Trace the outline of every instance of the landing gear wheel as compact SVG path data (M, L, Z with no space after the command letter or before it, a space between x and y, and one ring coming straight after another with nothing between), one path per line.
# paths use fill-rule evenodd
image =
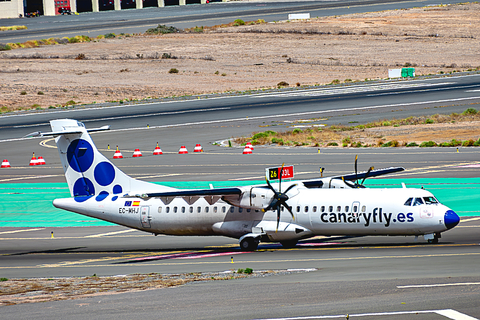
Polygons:
M437 233L434 235L434 239L429 239L428 242L430 244L438 244L439 240L440 237L441 239L441 234L439 233Z
M280 242L284 249L285 248L294 248L296 246L298 241L296 240L290 240L288 241L282 241Z
M254 251L257 249L259 241L255 240L254 238L248 237L243 239L240 242L240 246L242 251Z

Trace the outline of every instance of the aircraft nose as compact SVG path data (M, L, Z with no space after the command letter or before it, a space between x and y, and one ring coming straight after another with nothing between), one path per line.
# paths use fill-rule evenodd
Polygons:
M451 229L457 225L459 225L458 224L460 220L459 216L452 210L447 210L444 216L444 223L447 228L447 229Z

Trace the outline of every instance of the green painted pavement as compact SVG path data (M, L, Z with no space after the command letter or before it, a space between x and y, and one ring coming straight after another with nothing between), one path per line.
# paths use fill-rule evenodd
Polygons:
M70 197L67 183L45 183L37 184L17 183L15 184L0 184L0 227L62 227L85 226L107 226L112 224L81 215L54 208L51 202L56 198ZM451 208L461 216L480 216L480 178L435 178L423 179L368 179L364 185L374 188L390 188L401 187L401 182L406 183L407 187L418 188L423 187L431 192L444 204ZM198 188L207 189L211 184L216 188L256 184L263 184L264 180L254 181L174 182L162 182L156 183L177 188Z

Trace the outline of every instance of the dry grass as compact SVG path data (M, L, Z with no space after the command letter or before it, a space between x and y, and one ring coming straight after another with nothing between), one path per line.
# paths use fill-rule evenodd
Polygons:
M6 27L0 26L0 31L17 30L27 29L27 27L25 26L12 26Z

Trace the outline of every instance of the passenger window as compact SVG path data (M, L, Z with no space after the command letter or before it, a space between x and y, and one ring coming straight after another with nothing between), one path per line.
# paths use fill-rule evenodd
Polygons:
M299 206L297 206L296 211L299 212L300 212L301 207Z
M158 213L162 213L162 207L158 207Z
M169 213L170 211L170 207L167 206L166 209L166 213Z
M341 210L341 206L337 206L337 212L340 212Z
M362 212L366 212L366 206L364 206L366 205L362 206Z
M352 209L353 212L358 212L358 208L355 204L353 207L353 211Z
M423 205L421 204L423 204L423 200L420 198L415 198L415 200L413 206Z
M189 207L189 212L192 213L193 213L194 209L193 207Z
M413 198L411 197L412 198L408 198L404 204L406 206L411 206L412 204L412 202Z
M329 206L329 212L333 212L333 206Z
M216 205L213 209L213 212L216 213L217 213L217 209Z
M181 211L182 209L182 213L185 213L186 209L185 211L185 207L182 207Z
M232 205L230 208L230 212L233 213L235 209Z
M437 199L436 199L433 197L423 197L423 200L426 202L424 203L428 205L431 204L436 204L438 203Z
M251 212L251 209L248 209L246 210L248 214L249 213Z
M242 213L243 212L243 208L239 208L239 213Z
M225 213L226 212L226 208L224 205L222 208L222 212Z
M200 213L201 213L201 207L197 207L197 212Z
M176 213L177 213L177 209L176 205L173 209L173 212Z
M349 206L345 206L345 212L348 213L349 211Z
M208 213L209 211L209 207L207 207L209 206L205 207L205 213Z
M325 206L321 206L321 207L320 211L323 212L325 212Z
M317 207L315 206L313 206L312 210L313 212L317 212Z
M308 211L308 206L305 206L304 211L306 214Z

